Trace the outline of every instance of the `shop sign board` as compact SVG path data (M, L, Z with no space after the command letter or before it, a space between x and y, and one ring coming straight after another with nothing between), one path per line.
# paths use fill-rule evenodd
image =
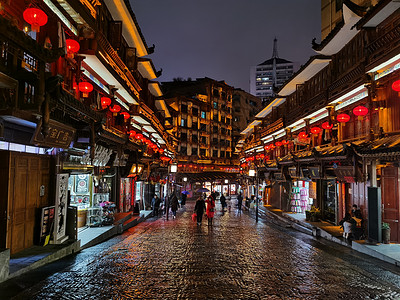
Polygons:
M288 167L289 175L293 178L299 177L297 175L297 171L296 167L290 167L289 169Z
M68 185L69 173L63 174L57 174L56 183L56 188L55 211L55 220L53 238L53 242L57 244L61 243L65 240L66 228L66 222L68 198Z
M309 167L308 170L309 168L309 173L312 179L320 179L320 176L319 167Z
M351 166L342 166L334 169L335 174L338 180L340 181L344 181L350 183L352 183L356 182L356 179L354 175L354 168Z
M31 143L38 146L42 146L62 148L68 148L70 145L75 134L75 129L72 128L65 125L52 120L49 120L49 133L44 137L42 133L42 122L39 123L32 138Z

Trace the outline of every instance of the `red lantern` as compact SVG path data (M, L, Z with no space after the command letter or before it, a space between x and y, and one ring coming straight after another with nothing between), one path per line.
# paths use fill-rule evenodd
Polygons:
M44 26L47 23L48 19L47 15L41 10L37 8L27 8L23 13L23 17L25 21L31 25L31 30L39 32L40 30L40 26Z
M278 147L282 146L282 142L278 141L279 142L275 142L275 146Z
M263 148L267 151L271 150L270 149L270 146L268 145L267 145Z
M323 124L321 125L323 129L328 130L329 130L333 128L333 124L329 124L329 122L323 122L325 123L321 123Z
M88 97L88 95L92 90L93 92L93 85L91 83L87 82L80 82L78 86L79 91L82 92L82 96L84 97Z
M345 123L349 121L350 120L350 116L346 114L342 113L342 114L337 115L337 121L341 123Z
M66 39L66 42L67 52L72 53L76 53L78 52L80 48L80 44L75 40L71 39Z
M320 133L321 129L322 128L317 127L313 127L310 129L311 133L318 135Z
M289 141L287 140L282 140L282 144L284 145L288 145L289 143Z
M358 106L353 109L353 114L357 116L358 116L358 120L362 120L364 116L368 114L368 108L367 108L363 106Z
M306 132L302 131L304 132L300 132L298 135L298 138L303 139L307 138L308 134L307 136Z
M101 97L101 105L103 109L107 108L111 103L111 99L107 97Z
M158 150L160 154L163 154L164 153L164 149L162 148L161 148Z
M119 114L123 115L124 119L124 120L128 120L130 118L130 114L124 111Z
M115 104L116 105L110 106L109 110L110 108L110 110L113 114L113 116L117 116L118 112L122 109L121 108L119 105Z
M164 161L168 161L171 159L169 157L163 156L159 158Z
M142 140L143 139L143 135L141 133L137 133L135 136L135 139L138 140Z
M398 81L393 82L392 87L393 90L397 92L400 92L400 80L396 80Z

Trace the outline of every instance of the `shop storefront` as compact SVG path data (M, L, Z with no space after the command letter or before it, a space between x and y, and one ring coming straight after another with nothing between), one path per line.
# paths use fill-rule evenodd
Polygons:
M299 213L304 214L306 210L310 210L314 204L316 196L316 182L308 180L295 180L292 182L291 193L291 211L295 213Z
M96 225L91 223L90 216L88 216L88 209L93 215L96 208L99 215L102 207L112 205L112 197L113 177L94 176L93 174L86 174L83 173L79 174L71 174L69 178L68 187L70 198L70 205L78 208L78 228L88 225Z

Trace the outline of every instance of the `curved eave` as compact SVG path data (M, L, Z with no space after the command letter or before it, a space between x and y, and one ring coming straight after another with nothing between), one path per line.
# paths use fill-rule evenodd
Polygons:
M159 97L163 96L163 94L161 90L159 82L151 81L148 84L149 89L152 94L157 97Z
M165 118L169 118L172 117L168 109L167 105L163 99L157 99L155 102L155 104L158 110L164 112Z
M247 135L251 133L252 132L253 132L255 126L259 125L260 123L261 125L261 121L255 120L247 126L248 127L239 134L243 135Z
M121 0L103 0L114 19L122 21L122 34L125 39L130 47L136 48L137 54L139 57L143 56L148 55L147 46L143 36L141 32L140 28L137 23L136 18L133 13L130 6L131 5L127 6L125 1Z
M255 116L255 117L260 119L265 117L271 112L273 107L277 107L284 103L287 100L284 98L275 98L274 100L261 111Z
M331 59L330 57L322 56L312 56L309 60L297 73L293 75L291 79L284 84L281 88L278 93L279 96L284 97L290 95L296 91L297 85L302 84L307 81L314 76L323 69L330 63Z
M359 31L355 26L361 19L361 17L350 9L346 4L343 4L343 15L344 25L333 35L328 35L327 39L321 42L322 48L315 49L316 52L323 55L333 55L337 53L352 39L356 36Z
M146 78L150 80L157 78L155 68L151 60L150 59L146 59L138 62L138 69L141 75Z

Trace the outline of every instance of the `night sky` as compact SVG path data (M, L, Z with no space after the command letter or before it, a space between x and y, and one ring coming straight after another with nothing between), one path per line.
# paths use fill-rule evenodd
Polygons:
M148 46L156 45L155 52L149 56L152 60L157 70L163 69L162 76L156 80L161 81L169 81L176 77L191 78L209 77L218 80L225 80L229 85L249 91L249 74L251 66L261 63L272 56L273 40L276 35L278 42L278 51L279 57L295 62L300 65L305 63L311 55L315 54L311 48L311 42L314 37L320 42L320 0L130 0L131 4Z

